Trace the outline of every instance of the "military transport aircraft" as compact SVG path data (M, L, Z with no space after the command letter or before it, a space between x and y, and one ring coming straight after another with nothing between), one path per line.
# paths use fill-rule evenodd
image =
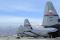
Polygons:
M42 26L41 25L42 28L38 27L38 28L31 26L31 25L28 19L25 19L24 24L25 25L20 25L20 27L18 29L17 34L17 38L24 37L34 37L35 38L43 36L44 37L48 37L49 36L48 33L52 32L56 32L58 30L55 28L45 28Z

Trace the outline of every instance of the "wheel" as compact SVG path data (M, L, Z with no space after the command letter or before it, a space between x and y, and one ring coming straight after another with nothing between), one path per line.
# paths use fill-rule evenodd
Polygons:
M20 39L20 37L15 37L18 39Z
M56 36L52 36L52 38L56 38Z

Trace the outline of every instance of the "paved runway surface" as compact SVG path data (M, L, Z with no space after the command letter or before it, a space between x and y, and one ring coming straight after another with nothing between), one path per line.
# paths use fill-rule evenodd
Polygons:
M52 39L53 38L49 39L51 38L27 38L27 37L19 39L16 39L16 37L11 36L9 37L0 37L0 40L60 40L60 38L58 38Z

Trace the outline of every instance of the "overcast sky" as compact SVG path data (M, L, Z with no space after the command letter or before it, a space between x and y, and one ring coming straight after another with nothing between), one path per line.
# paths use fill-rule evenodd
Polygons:
M23 24L24 19L27 18L28 18L31 23L34 24L41 24L42 22L43 17L44 13L45 5L48 0L0 0L0 25L5 24L7 24L12 23L10 24L14 23L21 24L22 23ZM60 14L60 0L52 0L52 2L54 6L57 11L57 12L60 16L59 12Z

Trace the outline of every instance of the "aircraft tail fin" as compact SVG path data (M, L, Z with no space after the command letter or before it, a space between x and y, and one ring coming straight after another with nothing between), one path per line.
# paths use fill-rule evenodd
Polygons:
M28 28L26 29L31 29L32 30L31 24L30 23L28 19L25 19L24 22L24 27Z

